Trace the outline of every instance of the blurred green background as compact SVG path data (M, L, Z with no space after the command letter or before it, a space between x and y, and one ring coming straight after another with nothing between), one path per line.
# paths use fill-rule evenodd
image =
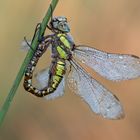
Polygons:
M86 140L91 140L95 139L102 140L140 140L140 85L139 87L140 79L138 79L116 83L104 79L93 72L93 76L97 79L115 94L121 101L124 107L126 116L123 120L115 121L103 119L102 117L95 115L81 99L75 95L67 88L65 95L62 97L52 101L47 101L37 98L23 90L22 82L13 101L0 131L0 140ZM62 15L66 16L68 18L71 28L71 33L75 40L76 44L86 44L108 52L125 53L133 54L140 56L140 0L69 0L60 0L54 13L55 16ZM26 55L26 52L19 51L24 36L30 39L33 35L36 24L41 21L48 8L50 1L46 0L35 1L33 0L1 0L0 3L0 107L3 104L11 86ZM48 62L48 57L46 54L39 67L44 67ZM45 34L49 33L47 30Z

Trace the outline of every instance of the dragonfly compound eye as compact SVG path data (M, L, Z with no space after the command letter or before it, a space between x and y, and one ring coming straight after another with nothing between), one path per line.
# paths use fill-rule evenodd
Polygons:
M65 17L61 16L57 17L54 17L50 23L51 27L57 31L58 31L66 33L70 32L70 30L69 26L67 22L67 19Z

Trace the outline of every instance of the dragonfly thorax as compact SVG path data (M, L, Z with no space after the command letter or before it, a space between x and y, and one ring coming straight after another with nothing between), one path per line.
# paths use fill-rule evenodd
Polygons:
M72 56L71 49L72 51L72 44L68 38L68 35L63 33L58 33L60 34L55 34L54 39L52 46L52 57L56 57L67 60L70 60Z

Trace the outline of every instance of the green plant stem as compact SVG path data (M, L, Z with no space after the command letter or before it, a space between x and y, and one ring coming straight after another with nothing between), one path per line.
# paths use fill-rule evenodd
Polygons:
M0 126L2 126L2 124L7 112L8 112L9 106L10 108L11 102L12 102L17 90L20 83L24 74L26 68L29 62L33 55L33 53L31 49L30 49L25 58L18 73L11 89L1 109L0 114ZM33 41L31 45L31 47L35 50L38 45L38 38L41 38L44 34L45 31L50 18L52 13L54 10L59 0L52 0L51 4L52 8L52 12L50 6L40 26L41 27L40 29L40 33L38 30Z

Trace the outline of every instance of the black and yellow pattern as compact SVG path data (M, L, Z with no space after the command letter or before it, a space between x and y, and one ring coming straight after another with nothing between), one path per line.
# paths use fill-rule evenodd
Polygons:
M51 44L53 45L51 46L56 48L55 52L56 50L57 54L57 57L54 56L53 60L52 61L52 67L50 69L50 74L49 78L48 85L46 85L46 87L40 90L33 86L32 84L33 72L36 66L39 59L43 54L45 52L48 45L48 39L47 37L45 42L45 40L40 43L31 60L30 63L29 63L25 73L24 84L24 89L38 97L42 97L52 93L54 92L62 80L64 73L65 75L66 70L65 61L69 59L69 53L68 53L70 50L70 44L68 40L67 39L65 34L58 34L58 36L60 41L59 45L61 42L62 44L63 45L55 46L55 44Z
M57 88L62 80L63 77L66 71L66 60L70 61L72 54L71 56L72 45L74 44L70 39L70 38L67 33L70 31L69 27L67 23L67 19L64 17L56 17L51 20L49 29L53 32L54 32L54 34L43 37L42 41L39 44L30 62L27 67L25 74L24 83L24 89L38 97L42 97L49 94L53 93ZM39 58L43 55L46 50L51 44L52 50L52 61L50 69L49 76L48 85L46 85L46 87L40 90L33 86L32 84L33 72L38 62Z

